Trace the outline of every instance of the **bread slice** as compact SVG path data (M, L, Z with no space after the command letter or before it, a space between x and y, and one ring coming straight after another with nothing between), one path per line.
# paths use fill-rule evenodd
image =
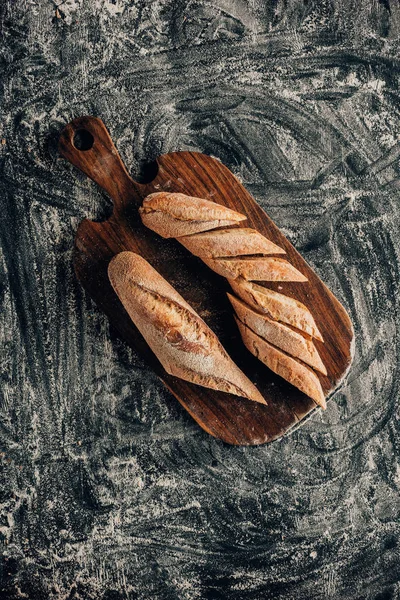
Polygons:
M258 390L230 358L214 333L172 286L143 258L132 252L122 252L112 259L108 268L109 279L124 307L167 373L196 384L240 396L264 404L265 400Z
M310 368L302 364L295 359L289 356L257 335L248 327L236 318L237 323L244 343L248 350L275 373L280 376L299 389L313 400L313 401L324 409L326 409L326 402L319 378Z
M279 281L304 282L308 279L303 275L292 265L287 261L281 258L271 257L256 257L252 258L236 258L216 259L202 258L203 261L213 270L227 279L234 279L241 277L247 280L256 281Z
M290 355L300 359L305 363L314 368L323 374L327 376L327 371L315 346L311 338L305 338L302 334L288 326L283 324L255 311L241 300L228 293L228 297L234 309L239 320L250 328L253 332Z
M237 257L238 256L264 254L285 254L285 251L254 229L250 228L229 228L203 232L178 238L178 241L188 249L193 254L201 258Z
M151 194L145 198L139 211L143 224L165 238L178 237L187 235L237 223L247 219L244 215L218 204L204 199L192 197L179 193L158 192Z
M297 300L241 278L230 280L230 284L234 292L249 305L258 311L265 314L273 319L290 325L304 332L318 340L323 342L323 337L319 331L312 315L306 306Z

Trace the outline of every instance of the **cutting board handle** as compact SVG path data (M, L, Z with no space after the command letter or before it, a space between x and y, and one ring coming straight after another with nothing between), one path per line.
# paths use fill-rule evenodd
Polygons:
M101 119L90 116L82 116L71 121L63 130L60 136L58 148L61 155L92 179L110 195L114 203L114 210L119 209L129 202L138 202L138 191L142 186L130 177L106 128Z

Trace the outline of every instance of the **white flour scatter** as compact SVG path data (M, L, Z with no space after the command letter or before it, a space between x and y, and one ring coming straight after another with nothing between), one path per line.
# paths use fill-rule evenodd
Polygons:
M69 2L4 2L0 8L0 28L3 44L0 101L0 239L0 316L2 380L0 410L1 514L0 524L3 564L0 574L0 597L57 600L265 600L275 598L286 600L393 600L400 597L399 525L400 443L398 410L399 360L399 256L400 124L397 67L400 14L395 2L230 1L129 0ZM162 153L180 150L202 151L218 158L235 173L349 310L357 336L352 370L323 413L318 413L290 436L271 445L249 448L228 447L203 432L136 355L123 344L75 279L72 263L73 238L82 218L103 219L111 215L111 203L101 189L58 156L57 141L62 127L75 116L98 115L106 124L129 170L137 177L148 178L146 165ZM206 318L207 306L197 307Z

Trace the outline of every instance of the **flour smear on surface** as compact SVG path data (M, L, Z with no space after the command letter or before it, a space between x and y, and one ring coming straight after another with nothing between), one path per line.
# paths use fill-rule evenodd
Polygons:
M106 2L2 3L0 25L3 40L0 115L1 289L2 391L0 408L2 597L42 599L215 599L394 599L400 597L399 535L400 439L398 409L399 190L400 124L397 70L400 10L395 3L340 0L336 2L187 1ZM67 121L84 114L102 117L130 171L138 177L145 162L172 150L196 150L216 156L234 172L350 312L356 334L355 360L349 375L322 415L319 411L302 428L275 444L252 448L228 447L203 432L115 333L75 280L72 265L73 239L80 219L108 217L112 203L95 185L57 155L57 136Z

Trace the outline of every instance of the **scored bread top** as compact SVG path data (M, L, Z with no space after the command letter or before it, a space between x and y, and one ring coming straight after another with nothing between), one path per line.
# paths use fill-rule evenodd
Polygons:
M310 368L291 357L262 338L255 333L248 327L235 317L238 326L245 345L251 353L278 375L282 377L315 401L320 406L326 410L326 401L319 378Z
M143 224L165 238L178 237L204 231L218 227L230 225L246 220L246 216L228 208L207 200L178 193L158 192L149 195L145 198L139 211Z
M249 306L241 300L228 293L228 297L235 311L238 318L258 335L289 354L300 359L326 376L327 371L315 346L311 338L307 338L299 332L284 324L271 319L265 314L261 314Z
M132 252L122 252L114 257L109 264L108 272L110 281L127 312L167 372L171 374L196 384L241 396L260 403L267 404L258 390L230 358L216 336L194 310L162 276L143 258Z
M234 279L241 277L247 280L258 281L276 281L281 282L285 281L296 282L304 282L308 279L301 273L290 263L284 259L277 257L270 257L260 256L252 258L247 257L239 258L220 258L216 259L202 258L203 262L209 266L214 271L228 279Z
M237 257L238 256L264 254L285 254L285 251L254 229L250 228L236 228L221 229L183 236L177 240L194 255L203 258Z
M230 280L230 284L235 293L240 297L248 304L260 312L266 313L267 315L276 320L290 325L323 342L322 334L319 331L314 319L307 307L299 301L287 296L241 278Z
M307 278L290 262L280 256L286 252L253 228L237 226L246 216L208 200L188 196L178 193L159 192L148 196L139 210L144 225L165 237L173 237L214 271L229 280L232 288L244 303L232 297L230 299L241 321L240 330L244 341L253 340L250 345L254 350L253 335L260 339L260 346L271 365L271 369L285 377L288 363L300 360L326 375L326 369L312 340L308 336L324 341L307 306L291 298L252 282L308 282ZM313 379L306 375L310 369L299 362L299 367L293 371L296 375L292 383L304 391L304 386ZM306 380L302 386L298 381L302 373ZM319 396L315 387L311 389L314 399ZM267 352L269 341L273 343L272 350ZM280 352L277 348L281 348L286 352ZM284 361L280 367L279 360ZM312 373L318 382L318 377Z

